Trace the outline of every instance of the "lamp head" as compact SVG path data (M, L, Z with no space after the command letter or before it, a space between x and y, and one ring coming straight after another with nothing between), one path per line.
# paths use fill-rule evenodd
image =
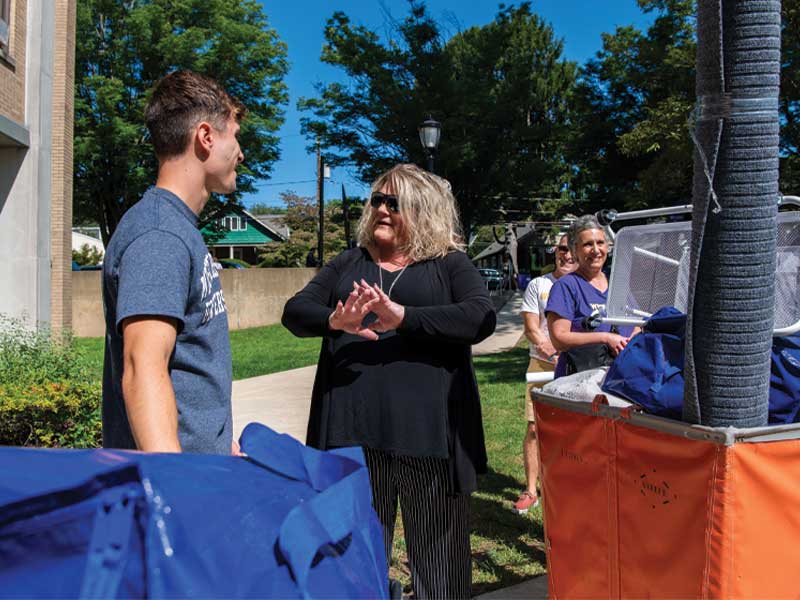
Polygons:
M418 127L420 141L424 149L429 152L434 152L438 147L441 134L441 124L429 117Z

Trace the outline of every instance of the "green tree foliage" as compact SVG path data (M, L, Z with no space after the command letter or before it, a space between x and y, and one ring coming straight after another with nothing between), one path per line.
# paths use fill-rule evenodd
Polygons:
M800 195L800 122L800 0L782 0L782 57L780 107L783 120L781 131L781 188L784 194Z
M88 244L83 244L79 250L72 250L72 260L82 266L92 266L100 264L103 258L104 253L95 247Z
M266 214L285 214L286 210L285 207L281 207L273 206L263 203L258 202L251 205L248 209L250 213L255 215Z
M576 168L572 188L574 196L588 198L592 203L581 208L587 212L605 205L630 209L684 202L691 196L692 150L688 121L694 101L695 27L695 8L693 0L638 0L643 11L657 13L654 22L644 34L631 26L620 27L612 34L603 34L603 48L582 68L572 106L572 132L570 158Z
M157 164L142 120L149 89L165 74L183 67L213 77L247 106L248 114L239 137L246 160L240 168L239 189L230 199L234 202L242 193L252 191L255 179L266 177L279 154L277 132L283 120L282 106L288 99L283 79L287 71L286 46L270 27L259 3L251 0L82 0L77 7L74 162L74 212L76 222L99 223L105 244L123 214L155 180ZM217 209L221 201L209 202L208 211Z
M299 196L292 192L287 192L280 195L286 207L286 223L290 231L290 238L285 242L272 242L265 245L260 253L261 267L305 267L311 251L316 258L318 239L318 204L315 199ZM324 262L329 260L346 248L341 201L333 201L325 204L325 230L323 239L324 253ZM360 203L355 206L349 205L351 223L360 216ZM353 222L350 236L355 237L355 225Z
M318 86L319 97L301 100L298 107L308 115L301 122L309 139L319 139L326 151L326 164L353 164L365 182L397 162L425 162L416 127L428 114L443 123L443 140L436 158L436 171L451 181L467 234L477 222L494 222L497 203L543 191L557 193L565 170L561 144L567 104L576 66L562 59L562 45L549 26L531 11L529 2L501 9L492 24L471 28L448 39L426 11L423 3L411 0L409 13L384 40L365 27L353 25L347 15L338 11L327 22L322 60L344 70L350 81Z

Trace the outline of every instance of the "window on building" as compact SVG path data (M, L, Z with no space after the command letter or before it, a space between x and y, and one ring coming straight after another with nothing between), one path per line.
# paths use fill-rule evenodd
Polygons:
M227 216L219 219L219 224L225 229L229 231L245 231L247 228L247 220L245 217L233 216Z
M7 55L10 47L10 26L11 0L0 0L0 52Z

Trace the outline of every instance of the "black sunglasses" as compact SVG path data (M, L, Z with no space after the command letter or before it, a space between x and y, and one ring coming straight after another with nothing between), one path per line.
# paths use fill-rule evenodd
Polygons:
M384 194L380 192L374 192L370 199L370 206L375 209L379 208L381 204L385 204L388 210L393 213L400 213L399 202L397 196Z
M569 247L565 245L559 245L555 248L559 251L562 252L567 252L569 251Z

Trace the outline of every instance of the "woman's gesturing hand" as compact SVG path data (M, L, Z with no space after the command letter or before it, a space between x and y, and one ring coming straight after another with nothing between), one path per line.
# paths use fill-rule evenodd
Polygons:
M376 301L370 305L370 310L376 315L377 319L368 326L371 331L383 332L396 329L400 326L404 318L405 310L403 306L392 301L387 294L385 294L381 288L376 285L370 285L362 279L361 284L359 287L363 294L370 292L376 297Z
M370 328L361 326L364 318L372 309L379 299L371 288L361 289L358 283L354 282L354 290L349 294L345 303L338 301L335 309L328 318L329 328L333 330L341 330L373 341L378 339L378 335Z

